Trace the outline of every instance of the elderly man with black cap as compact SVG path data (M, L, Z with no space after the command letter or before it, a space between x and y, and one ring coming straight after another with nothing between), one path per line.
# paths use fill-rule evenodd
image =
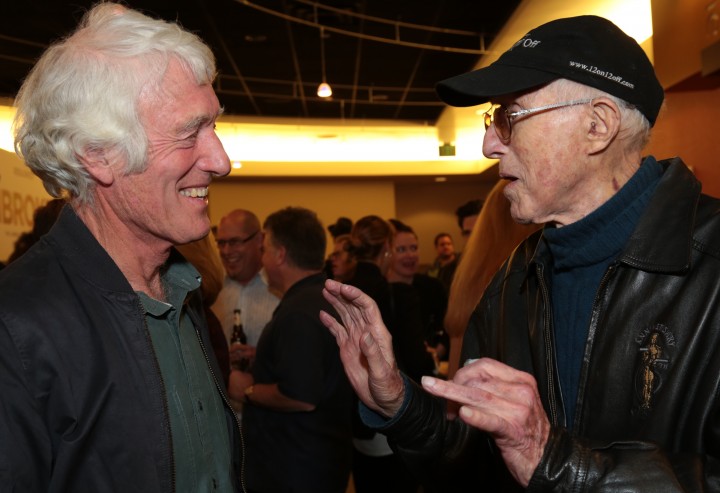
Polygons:
M424 480L429 490L448 491L621 491L625 492L720 491L720 216L720 201L701 194L701 185L679 158L662 161L641 154L663 102L663 91L640 45L601 17L585 16L552 21L531 31L490 66L443 81L437 87L440 98L457 107L493 102L485 117L484 155L499 160L499 175L510 182L505 189L515 221L548 224L514 251L490 284L472 317L463 340L463 367L450 382L425 376L420 387L397 370L390 341L374 304L356 288L328 281L325 294L342 316L342 325L320 314L340 345L346 371L361 399L364 421L388 436L392 445ZM458 419L446 418L445 400L460 403Z

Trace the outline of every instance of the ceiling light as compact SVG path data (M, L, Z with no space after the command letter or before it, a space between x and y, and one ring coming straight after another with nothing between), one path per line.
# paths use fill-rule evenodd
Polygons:
M331 96L332 96L332 90L330 86L327 82L323 81L318 87L317 91L317 95L322 98L327 98Z
M332 94L332 90L330 86L326 81L325 62L324 37L324 28L323 26L320 27L321 55L321 59L322 81L318 87L317 92L318 97L325 98L329 98Z

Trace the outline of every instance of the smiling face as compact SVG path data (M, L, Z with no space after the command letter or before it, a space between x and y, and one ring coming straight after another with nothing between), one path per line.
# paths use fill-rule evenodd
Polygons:
M597 194L595 189L597 173L588 167L587 155L583 148L588 119L592 114L592 104L567 107L539 113L513 121L511 141L503 145L492 126L485 134L482 151L486 157L500 160L499 165L500 178L510 180L503 192L511 203L511 214L518 223L540 223L553 222L559 225L568 224L583 217L597 206L594 200ZM516 97L494 101L508 105L509 112L558 102L560 96L554 93L550 85Z
M419 259L418 241L415 235L409 232L398 232L395 236L393 244L392 264L391 268L397 277L402 279L408 282L412 282L412 279L417 270Z
M257 218L243 211L234 211L222 218L218 225L216 237L221 260L228 276L241 284L245 284L252 280L262 267L261 257L263 236Z
M172 60L159 87L146 90L141 96L138 104L140 119L148 140L148 163L144 172L132 174L115 173L112 184L99 192L105 195L114 213L135 238L147 244L169 245L186 243L202 238L209 232L210 222L207 214L208 186L214 176L223 176L230 172L229 159L214 130L215 122L220 112L218 99L210 85L198 85L194 77L177 62Z

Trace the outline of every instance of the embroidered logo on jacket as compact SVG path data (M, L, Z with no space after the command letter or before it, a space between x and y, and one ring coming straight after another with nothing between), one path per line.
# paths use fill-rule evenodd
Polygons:
M676 343L675 337L667 327L661 324L640 331L635 341L639 344L635 375L635 403L632 414L647 415L653 408L655 396L663 384L664 379L671 362Z

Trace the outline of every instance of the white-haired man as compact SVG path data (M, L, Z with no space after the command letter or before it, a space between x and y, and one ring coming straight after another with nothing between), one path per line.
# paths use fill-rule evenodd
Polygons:
M205 323L198 272L172 247L205 237L211 228L207 213L207 189L213 178L229 173L229 160L213 128L221 110L212 86L216 68L211 50L197 37L174 24L155 20L117 4L101 3L89 11L74 34L47 49L25 81L17 99L15 147L53 196L67 196L69 201L49 234L0 274L0 488L4 491L184 492L240 490L242 457L239 423L229 404Z

